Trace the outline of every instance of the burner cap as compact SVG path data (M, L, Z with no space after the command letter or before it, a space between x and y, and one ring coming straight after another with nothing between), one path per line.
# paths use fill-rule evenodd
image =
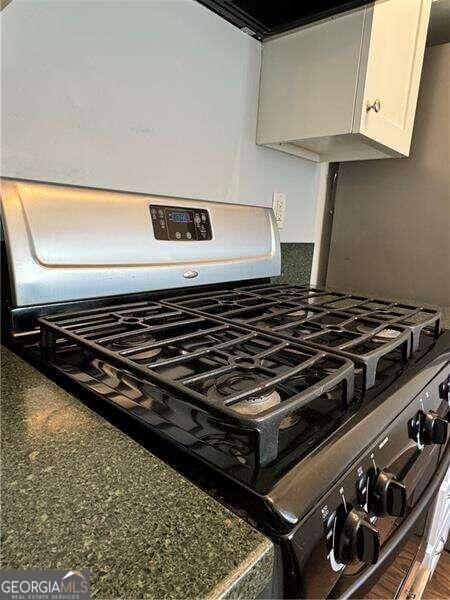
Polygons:
M232 406L233 409L242 414L257 414L281 403L281 396L277 391L274 390L257 396L251 396Z
M387 327L374 334L374 339L386 340L390 340L395 339L401 335L401 331L391 328ZM367 325L361 323L357 327L358 331L362 333L370 333L374 331L374 328Z
M236 372L223 375L217 378L208 389L207 394L207 398L215 400L222 400L228 397L242 393L258 385L258 379L253 373L249 372L243 373Z
M295 310L292 312L283 313L279 313L279 308L278 306L274 306L269 308L269 312L273 313L281 318L287 318L296 317L303 318L307 316L307 314L306 310L302 309Z
M222 401L227 398L247 391L261 383L261 379L253 373L249 372L243 373L235 372L218 377L207 390L207 397L209 400ZM280 403L281 399L280 395L274 390L264 390L254 395L250 396L231 406L232 409L243 414L256 414Z
M131 349L134 347L138 347L144 344L150 344L156 341L154 337L147 332L139 332L113 341L112 345L114 349L119 350ZM153 358L161 353L161 349L160 347L143 350L133 355L133 359L138 359L145 360Z
M391 328L386 328L377 333L375 337L383 339L395 339L401 335L401 331Z
M288 316L290 317L305 317L307 313L306 312L305 310L297 310L289 314L288 312Z

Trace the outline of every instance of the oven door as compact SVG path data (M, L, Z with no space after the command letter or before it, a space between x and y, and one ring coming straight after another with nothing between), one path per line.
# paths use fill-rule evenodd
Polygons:
M383 546L377 563L367 568L353 577L349 576L344 576L339 579L330 596L336 598L371 598L375 599L420 597L418 593L418 588L424 588L428 577L421 567L426 545L435 502L441 485L445 477L449 462L449 453L448 448L444 455L439 462L439 466L433 477L428 483L413 509L389 539ZM415 595L411 596L413 588Z

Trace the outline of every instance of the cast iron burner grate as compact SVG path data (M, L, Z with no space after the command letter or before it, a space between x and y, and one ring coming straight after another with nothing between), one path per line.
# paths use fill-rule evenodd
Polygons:
M330 311L343 311L355 315L368 317L387 324L394 324L407 327L411 333L411 353L417 352L422 334L431 334L434 338L438 337L442 329L442 318L441 311L435 307L426 307L351 294L306 286L286 285L277 285L273 286L269 285L263 286L255 286L247 289L252 293L273 298L289 298L290 302L317 306Z
M171 306L178 306L204 316L213 314L218 318L227 320L279 336L329 352L333 352L346 357L363 367L364 388L368 389L375 384L379 365L382 360L405 362L412 353L417 350L422 335L438 336L441 328L440 324L441 316L438 310L419 307L304 286L280 285L253 286L232 291L223 290L213 294L198 294L167 298L164 303Z
M119 369L156 386L171 396L188 404L219 420L253 433L255 464L263 467L277 458L279 446L279 431L294 421L299 412L317 400L339 403L339 410L344 413L353 396L354 368L351 360L216 319L202 316L157 302L140 302L130 304L38 318L41 328L41 345L44 355L63 353L70 343L88 352L96 359L102 359Z

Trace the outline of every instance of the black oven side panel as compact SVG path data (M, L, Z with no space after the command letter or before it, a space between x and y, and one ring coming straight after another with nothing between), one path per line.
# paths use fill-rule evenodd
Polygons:
M440 485L439 474L448 458L447 442L444 446L434 444L426 445L420 449L415 441L411 439L408 423L421 410L434 410L444 418L448 412L448 403L439 397L439 383L450 374L448 364L438 374L391 424L367 451L364 456L360 457L295 531L290 539L300 574L301 597L312 598L341 596L360 582L367 590L372 584L372 580L378 578L394 559L396 554L411 537L420 537L427 512L435 497L432 493L429 501L422 507L424 498L436 487L436 492ZM375 565L367 565L355 560L344 564L337 560L333 548L333 523L338 510L345 504L358 510L367 509L361 496L361 481L374 467L391 472L406 486L406 512L403 517L377 516L370 511L366 518L378 530L381 544L380 558ZM396 550L387 552L392 540L397 540ZM370 573L375 574L366 580Z

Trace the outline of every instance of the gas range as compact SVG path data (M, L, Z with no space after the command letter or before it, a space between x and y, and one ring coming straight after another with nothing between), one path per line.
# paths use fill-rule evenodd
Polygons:
M125 427L134 424L165 444L164 458L272 538L277 548L277 576L268 595L284 597L362 596L427 511L448 463L447 432L450 373L450 332L443 331L440 310L299 285L271 284L269 277L280 273L280 249L273 214L266 209L12 181L4 182L2 200L11 293L5 310L11 346L64 385L69 382L82 400L120 411ZM227 243L245 231L248 248ZM47 209L60 229L57 235L42 214ZM81 207L93 216L89 223L76 214Z

